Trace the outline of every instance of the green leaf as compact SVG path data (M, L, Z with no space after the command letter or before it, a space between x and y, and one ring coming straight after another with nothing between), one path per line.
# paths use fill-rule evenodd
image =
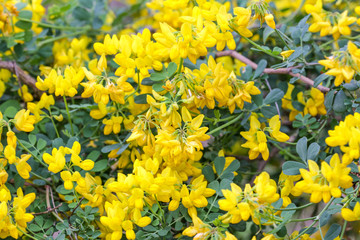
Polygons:
M153 85L152 87L154 91L158 92L162 92L164 90L163 85L164 87L164 83L163 82L159 82L154 84Z
M296 146L296 150L301 159L306 163L307 161L307 139L308 138L304 137L302 138L298 141Z
M101 153L99 152L101 151L94 150L92 151L87 155L87 159L89 159L93 161L96 161L99 157Z
M129 143L125 143L127 144L122 145L120 149L118 150L116 154L120 154L126 150L129 145Z
M39 179L35 179L34 181L33 179L33 184L40 186L42 186L46 185L46 182L43 180Z
M141 81L141 85L152 86L154 84L154 80L153 82L148 76L147 78L145 78Z
M352 80L350 83L347 83L343 84L343 87L348 90L350 91L354 91L358 89L359 87L357 83L355 83L357 82Z
M219 190L221 190L230 189L231 187L232 180L226 179L222 179L220 183ZM219 196L223 196L222 190L219 194L218 192Z
M319 144L314 142L315 143L311 143L307 151L307 159L314 160L317 156L320 150L320 146Z
M91 18L91 14L84 8L78 6L74 8L73 13L74 18L79 19L77 20L85 21Z
M15 27L16 25L17 27L22 29L27 30L31 29L32 25L32 23L30 22L23 21L19 21L15 23Z
M44 139L39 138L37 142L37 149L40 150L41 150L46 147L47 143Z
M293 161L287 161L283 164L282 169L283 173L287 175L299 175L300 173L299 169L305 169L308 167L304 164L299 162Z
M29 134L28 136L29 142L33 145L35 145L36 141L37 137L36 139L36 135L32 134Z
M20 11L18 16L20 17L18 18L31 19L32 17L32 12L27 10L22 10L23 11Z
M155 72L151 74L150 78L151 80L156 82L157 81L161 81L166 79L167 77L167 75L163 72Z
M266 26L263 32L263 41L264 45L265 43L268 38L275 30L268 26Z
M167 68L168 77L170 77L174 75L177 69L177 64L173 62L170 62Z
M43 226L44 222L44 220L42 216L36 216L34 219L36 223L40 226Z
M265 97L264 101L264 105L267 105L273 103L282 99L284 95L284 92L281 90L277 88L272 90L271 90L269 94Z
M269 119L278 114L276 107L272 106L265 106L260 109L260 110L262 114L263 114L265 118Z
M35 224L29 224L28 226L29 230L33 231L34 232L38 232L42 230L42 228Z
M150 94L146 93L148 94L142 94L135 96L134 101L136 104L147 104L147 95L152 95Z
M220 176L224 168L225 164L225 158L223 157L216 157L214 161L214 164L217 175Z
M239 161L235 159L234 161L233 159L233 163L232 161L229 166L224 170L220 177L222 179L227 179L232 180L234 177L235 176L234 173L240 166L240 162Z
M60 146L64 146L64 143L62 138L57 138L53 140L52 145L53 148L59 148Z
M210 182L207 187L212 189L215 190L219 195L220 190L220 186L218 181L215 180L215 181Z
M212 182L215 178L215 175L212 167L208 165L206 165L202 170L202 172L205 177L208 181L208 182Z
M341 113L346 111L345 102L346 96L343 90L340 90L335 96L335 98L333 106L333 110L336 112Z
M325 74L322 74L318 76L314 79L314 87L316 87L326 79L329 78L329 75L328 75L324 73Z
M113 150L120 148L122 145L121 143L116 143L116 144L104 146L101 150L102 153L108 153L112 151Z
M289 211L282 211L281 216L283 219L284 217L284 221L285 221L291 218L296 211L297 210L293 210ZM289 204L286 208L294 208L297 206L293 203Z
M324 240L332 240L339 236L339 235L341 231L341 226L338 224L335 223L331 225L325 236Z
M79 0L79 4L83 6L84 7L88 8L92 8L93 4L93 1L91 0Z
M335 90L331 90L331 91L327 93L325 97L324 104L327 110L328 111L332 109L333 102L334 100L334 96L336 91Z
M5 116L9 118L14 118L16 114L18 111L19 110L15 107L11 106L7 108L6 109L4 113L4 117Z
M105 160L96 161L92 170L91 171L95 172L99 172L107 168L108 164L108 160L104 159Z
M254 74L253 79L255 79L259 77L263 72L267 65L267 61L265 59L261 59L263 60L259 60L261 61L259 62Z

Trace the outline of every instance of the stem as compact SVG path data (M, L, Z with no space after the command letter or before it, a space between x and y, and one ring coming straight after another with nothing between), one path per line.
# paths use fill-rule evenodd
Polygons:
M297 145L297 143L291 142L287 142L289 141L285 142L281 142L289 145ZM270 140L278 142L276 139L270 136L268 136L266 137L270 139Z
M268 50L266 50L262 47L250 39L244 36L241 36L256 48L265 53L271 56L280 60L282 60L282 57L279 56L274 54Z
M17 139L17 141L21 147L31 155L32 155L35 160L36 160L41 164L46 167L48 167L46 164L35 155L26 147L23 145L19 139Z
M205 221L208 216L211 210L214 205L215 201L217 200L218 194L216 194L214 199L207 212L204 218Z
M274 210L279 211L290 211L303 209L310 206L314 204L315 203L309 203L307 204L299 207L289 208L274 208Z
M307 218L299 219L293 219L289 221L291 222L302 222L316 219L316 217L311 217Z
M178 74L182 73L181 72L182 67L183 63L183 58L180 58L180 62L179 67L177 73Z
M39 48L40 47L44 45L61 39L70 37L85 33L89 30L82 30L80 31L75 32L67 34L66 34L51 38L41 41L37 44Z
M210 135L217 132L226 127L238 121L243 115L243 113L242 113L237 116L237 117L230 121L218 127L207 133L209 135Z
M279 149L285 152L283 153L294 159L300 159L300 158L292 154L284 148L281 147L281 146L274 142L272 142L273 145Z
M65 26L59 26L51 24L40 22L29 19L19 17L18 19L25 22L30 22L36 24L41 27L56 29L65 30L74 30L83 29L87 29L87 30L91 28L90 26L77 27Z
M49 112L51 121L54 127L57 137L60 138L60 136L55 123L53 119L52 112L51 111L51 107L49 107Z
M33 175L40 179L44 181L48 184L50 184L52 183L45 178L33 172L31 172Z
M36 238L28 234L20 228L17 226L17 228L21 233L30 238L36 240L38 240L38 238ZM43 239L42 237L41 239Z
M278 36L284 44L288 49L288 50L292 50L291 49L284 39L283 38L279 32L279 30L277 29L275 29L275 33L276 32Z
M68 119L70 124L72 135L74 135L74 131L71 118L67 102L65 95L63 96L65 107L66 107L66 111L68 116Z
M52 208L50 202L49 194L50 192L50 186L47 185L46 188L46 200L47 208L50 209ZM59 216L53 211L51 211L51 214L60 221L63 222L64 222L62 218L59 217L61 216Z
M323 213L330 207L332 202L333 202L334 198L333 196L324 208L315 219L313 223L298 235L294 240L298 239L304 234L312 227L316 224L317 220L318 222L320 218Z
M347 222L347 220L345 220L343 225L341 233L339 239L340 237L340 240L343 238L346 228Z

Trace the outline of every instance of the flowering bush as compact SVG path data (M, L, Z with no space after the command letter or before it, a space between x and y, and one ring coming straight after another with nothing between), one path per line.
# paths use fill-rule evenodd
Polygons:
M5 0L0 3L0 152L0 238L5 239L199 239L250 239L255 240L358 239L360 215L359 177L360 139L360 44L359 40L360 8L355 1L310 0L282 1L151 0L147 1L83 0L58 1L54 0Z

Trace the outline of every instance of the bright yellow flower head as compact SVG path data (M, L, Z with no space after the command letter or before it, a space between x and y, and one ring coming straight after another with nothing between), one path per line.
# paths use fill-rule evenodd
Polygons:
M33 131L34 129L34 124L36 120L35 117L36 116L30 115L30 110L21 109L14 117L15 125L16 129L20 131L29 132Z

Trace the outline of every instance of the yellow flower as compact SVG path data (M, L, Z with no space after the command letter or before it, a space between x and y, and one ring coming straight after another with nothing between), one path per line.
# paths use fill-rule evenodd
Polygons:
M54 173L57 173L64 169L65 163L66 163L65 156L65 148L61 146L59 149L53 148L52 153L52 155L45 153L43 155L43 161L49 165L48 170Z
M264 160L267 160L269 156L269 150L267 144L267 139L265 134L260 128L260 123L256 117L251 115L250 120L250 127L249 131L244 131L239 133L247 140L247 142L241 145L242 147L249 148L249 159L252 160L258 157L259 154L261 153Z
M272 117L269 122L269 128L268 132L270 133L271 137L275 138L277 141L282 142L287 142L285 141L289 140L289 136L284 133L280 132L281 122L280 123L279 115L276 115Z
M301 169L300 170L301 175L304 180L297 182L294 189L311 194L310 201L314 203L319 203L322 199L326 203L330 200L331 196L337 198L341 196L341 191L338 187L347 188L352 187L352 179L349 175L351 169L342 164L338 155L339 154L334 154L330 161L330 165L324 161L321 164L321 171L318 165L313 160L308 160L309 170Z
M265 19L266 23L270 28L275 29L276 29L276 25L274 20L274 16L271 14L267 14L269 13L265 14Z
M283 57L283 61L284 60L290 57L295 51L296 50L285 50L287 51L283 51L279 54Z
M341 213L342 217L347 221L359 221L360 219L360 203L358 202L356 202L356 204L353 210L351 210L347 208L342 208Z
M105 124L104 133L105 135L109 135L112 131L114 134L118 134L120 132L121 128L121 124L123 120L123 117L119 116L112 116L111 119L105 119L103 120L103 124Z
M17 159L17 163L15 163L16 167L17 170L20 176L24 179L29 179L30 175L29 174L31 170L31 167L27 162L31 156L30 154L23 154L20 159Z
M23 85L19 90L18 88L18 93L20 97L22 97L25 102L28 102L33 101L33 95L32 97L31 93L28 92L28 87L27 85Z
M29 132L33 131L34 129L34 124L36 120L35 117L36 116L30 115L30 110L27 110L23 109L18 112L17 113L14 118L15 124L16 129L20 131Z

